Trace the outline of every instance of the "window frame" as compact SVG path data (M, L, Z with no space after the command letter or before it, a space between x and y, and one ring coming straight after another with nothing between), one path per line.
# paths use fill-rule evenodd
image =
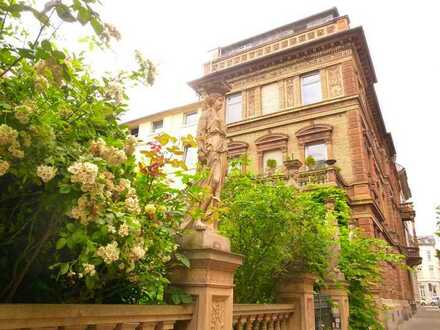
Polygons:
M319 71L308 72L310 73L305 74L300 77L301 94L301 98L302 104L303 106L318 103L322 101L323 100L322 85L321 71L317 70ZM317 90L319 91L319 97L315 98L312 100L306 102L305 97L304 98L305 92L304 94L305 87L308 87L313 85L318 83L319 87ZM316 82L314 82L304 83L304 80L313 76L317 76L318 78Z
M230 94L226 95L225 99L225 122L226 124L230 124L238 122L244 119L243 116L243 97L242 92L237 92ZM231 109L231 106L235 106L239 109L238 114L239 112L239 119L235 120L230 120L230 110L236 109L234 108ZM230 102L234 97L238 97L239 96L239 102L232 103Z
M318 166L323 164L329 159L328 156L329 151L328 150L328 143L323 141L318 141L316 142L306 143L304 146L304 159L305 159L309 156L313 156L308 154L308 147L309 147L320 145L324 145L325 155L324 159L319 159L319 160L314 157L315 160Z
M186 127L193 126L197 125L198 118L198 111L192 111L190 112L185 112L183 115L183 125ZM190 115L194 115L195 117L194 123L188 123L188 117L192 116Z
M279 83L277 82L271 82L273 83L266 84L262 86L261 87L261 114L263 115L267 115L275 113L280 111L281 110L280 103L280 94ZM274 88L275 88L277 95L276 110L268 112L265 112L264 109L264 89L269 87L270 86Z
M151 126L152 133L158 133L162 130L163 130L164 125L164 121L163 119L159 119L161 120L152 121ZM161 127L159 128L155 128L155 124L161 122Z

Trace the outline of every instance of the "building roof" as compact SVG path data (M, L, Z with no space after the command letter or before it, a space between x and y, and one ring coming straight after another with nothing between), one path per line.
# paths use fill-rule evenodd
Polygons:
M274 41L281 38L285 38L286 36L300 32L307 29L314 22L318 25L321 20L329 19L328 20L339 17L339 13L336 7L334 7L318 13L282 26L239 41L229 45L221 47L219 47L219 56L229 56L244 49L250 49L268 41Z
M436 242L435 237L433 236L422 236L417 238L419 246L420 245L428 245L435 246Z
M158 120L170 115L183 112L187 112L194 111L198 110L202 102L198 101L196 102L195 102L176 107L175 107L158 112L145 116L135 119L121 123L123 124L121 125L125 125L131 128L135 127L144 122L149 121Z

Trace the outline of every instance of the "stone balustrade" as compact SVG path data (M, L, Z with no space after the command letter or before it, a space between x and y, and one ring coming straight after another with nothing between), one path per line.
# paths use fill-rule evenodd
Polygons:
M114 329L120 330L124 329L149 330L165 330L186 328L184 327L193 317L193 305L174 306L166 305L156 305L152 306L140 305L103 305L49 304L6 304L0 306L0 329L43 329L47 330L51 329L68 330L73 329L77 330L84 329L103 329L107 330Z
M301 170L298 174L297 178L297 182L300 187L303 187L309 184L333 184L341 187L346 185L344 181L338 172L338 170L333 166L326 166L324 167L315 169L307 170Z
M295 310L294 305L288 304L234 304L233 309L233 329L236 330L261 329L282 330L294 330L293 321Z

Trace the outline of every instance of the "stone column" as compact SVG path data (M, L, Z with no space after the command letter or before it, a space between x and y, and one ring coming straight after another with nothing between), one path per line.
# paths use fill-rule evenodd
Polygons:
M293 329L304 330L315 330L315 319L314 304L313 287L317 277L312 274L304 273L285 280L281 285L277 297L278 303L283 303L294 304L296 309L295 311L293 323L294 323Z
M332 305L332 314L334 321L332 325L332 329L349 330L349 306L347 290L347 284L344 282L340 282L338 283L333 283L327 284L325 288L321 289L321 293L325 294L331 299Z
M209 228L204 229L188 229L183 238L182 247L182 252L190 261L190 268L180 268L173 272L171 276L172 284L181 288L192 296L195 308L193 319L186 330L232 330L233 296L233 287L234 271L241 263L241 256L231 253L230 248L229 240L215 232Z
M347 290L348 286L343 273L339 269L338 265L340 257L339 232L339 229L336 217L331 216L335 206L335 202L332 200L326 200L326 206L329 217L330 225L333 225L335 229L335 243L331 248L330 267L326 280L325 286L320 292L328 296L332 303L332 313L334 321L332 325L332 329L337 329L348 330L349 324L349 306Z

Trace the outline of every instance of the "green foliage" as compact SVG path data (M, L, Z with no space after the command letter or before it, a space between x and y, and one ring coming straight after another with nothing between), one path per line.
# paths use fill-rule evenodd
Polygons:
M349 284L350 320L350 329L372 329L376 330L384 329L378 318L379 308L376 304L371 293L371 289L382 281L381 266L384 262L402 266L403 256L394 252L391 247L384 240L367 237L359 230L352 230L350 231L346 228L341 228L341 253L340 268Z
M267 167L272 170L274 170L277 166L277 161L274 159L268 159L267 162Z
M94 0L51 1L41 10L33 9L32 3L0 0L0 77L0 246L0 301L5 302L67 302L150 303L163 301L167 284L166 269L174 264L187 264L187 260L175 253L177 247L174 238L184 213L185 203L181 192L171 188L163 170L165 166L184 167L178 159L180 142L169 136L160 136L156 142L149 144L143 162L138 169L134 156L136 140L118 124L118 117L127 109L124 85L133 83L152 84L155 73L153 64L136 53L139 70L131 72L121 72L115 77L94 78L85 65L83 57L59 48L56 43L57 30L52 21L55 16L67 23L90 25L95 32L97 39L91 39L98 47L105 47L113 39L119 39L120 35L114 27L101 21ZM28 12L36 18L31 27L32 20L23 20ZM29 37L34 30L38 31L30 42Z
M323 275L327 267L328 261L328 248L331 243L332 231L326 224L325 216L326 212L324 204L320 203L315 195L310 192L301 193L281 181L259 180L251 176L241 175L235 172L227 179L222 199L225 210L221 218L219 229L222 233L230 238L233 251L245 255L244 264L236 271L235 282L235 299L241 303L266 303L273 302L276 292L276 285L289 273L293 271L303 271L312 272Z
M312 168L316 165L316 161L314 157L310 156L308 156L307 158L306 156L305 162L304 160L306 166L310 168Z
M323 285L328 270L331 245L338 242L334 240L335 234L333 225L335 216L339 227L339 243L341 247L339 266L349 284L350 316L350 329L383 329L378 319L378 310L370 290L381 282L381 265L386 262L395 265L402 265L402 256L394 252L391 247L383 240L367 237L359 230L350 227L350 209L345 192L337 187L321 185L309 185L306 190L298 191L281 181L259 180L249 175L241 175L239 171L234 171L229 175L223 194L223 201L225 210L220 223L220 231L230 238L233 251L244 255L244 263L236 272L235 281L236 287L234 293L236 300L241 303L270 303L274 301L278 284L288 275L292 275L296 272L313 272L319 276L318 288ZM329 200L334 204L334 210L329 212L325 206Z

